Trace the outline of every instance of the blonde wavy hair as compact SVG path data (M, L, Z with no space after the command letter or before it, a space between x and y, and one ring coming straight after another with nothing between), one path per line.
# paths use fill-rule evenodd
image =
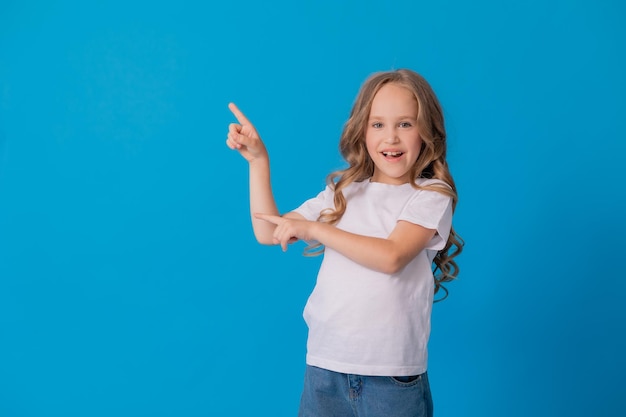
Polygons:
M431 86L421 75L407 68L398 70L374 73L364 82L356 98L349 117L344 126L339 145L341 154L349 166L343 169L332 172L328 175L326 181L334 191L334 201L335 209L327 209L321 212L318 221L336 225L345 212L347 203L342 190L353 182L361 182L371 177L374 172L374 164L367 151L365 140L365 133L373 99L383 85L392 83L405 88L413 93L418 105L417 127L422 141L422 147L419 155L411 170L410 182L413 188L436 191L451 197L453 212L456 207L457 199L456 187L446 160L446 133L442 108ZM438 252L433 260L434 292L442 290L446 293L440 300L447 298L448 291L442 284L451 281L457 277L459 268L454 258L461 253L464 243L460 236L452 228L445 247ZM416 183L417 178L439 179L447 185L437 184L421 186ZM305 254L312 256L324 253L320 244L305 248Z

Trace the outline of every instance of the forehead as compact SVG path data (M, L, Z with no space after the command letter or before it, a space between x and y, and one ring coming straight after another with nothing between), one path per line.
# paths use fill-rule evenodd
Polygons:
M382 86L373 98L370 114L374 116L393 114L401 114L405 116L412 115L416 115L418 106L417 101L412 91L400 84L389 83Z

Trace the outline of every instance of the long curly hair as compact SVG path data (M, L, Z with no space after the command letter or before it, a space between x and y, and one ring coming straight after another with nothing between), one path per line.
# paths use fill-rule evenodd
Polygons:
M364 82L356 98L349 117L344 126L339 145L340 153L348 164L347 168L331 172L325 180L334 191L334 201L335 209L327 209L321 212L318 221L335 224L339 221L345 212L347 203L342 191L353 182L360 182L373 176L374 164L367 151L365 140L365 135L373 98L383 85L392 83L405 88L413 93L418 105L417 127L423 143L419 155L411 170L410 182L413 188L436 191L451 197L453 212L456 207L457 199L456 187L446 160L446 133L442 108L431 86L420 74L408 69L374 73ZM443 290L445 294L440 300L447 297L448 291L442 284L451 281L457 277L459 268L454 258L460 254L465 243L452 227L445 247L438 251L433 261L434 293ZM416 183L417 178L439 179L447 185L433 184L421 186ZM316 245L305 248L306 255L318 255L323 253L323 247Z

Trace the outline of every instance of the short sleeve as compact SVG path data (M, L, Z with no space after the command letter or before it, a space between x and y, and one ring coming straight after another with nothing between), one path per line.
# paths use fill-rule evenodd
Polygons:
M428 244L425 249L440 250L444 248L450 233L452 222L452 198L440 192L428 190L420 190L408 202L403 209L398 219L420 225L426 228L438 231Z
M322 210L329 208L334 208L334 204L333 200L334 194L330 187L326 186L324 190L320 192L317 196L306 201L293 211L303 216L306 220L313 221L317 220Z

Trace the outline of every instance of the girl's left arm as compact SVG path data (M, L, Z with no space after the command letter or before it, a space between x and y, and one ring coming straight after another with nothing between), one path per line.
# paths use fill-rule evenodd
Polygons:
M302 216L295 213L288 213L284 217L262 214L254 214L257 218L265 220L276 225L273 238L275 244L280 244L283 250L287 250L287 245L297 239L308 241L316 241L329 248L368 268L384 273L393 274L405 267L415 256L424 249L430 240L434 237L436 230L401 220L387 238L376 238L347 232L325 223L305 220Z

